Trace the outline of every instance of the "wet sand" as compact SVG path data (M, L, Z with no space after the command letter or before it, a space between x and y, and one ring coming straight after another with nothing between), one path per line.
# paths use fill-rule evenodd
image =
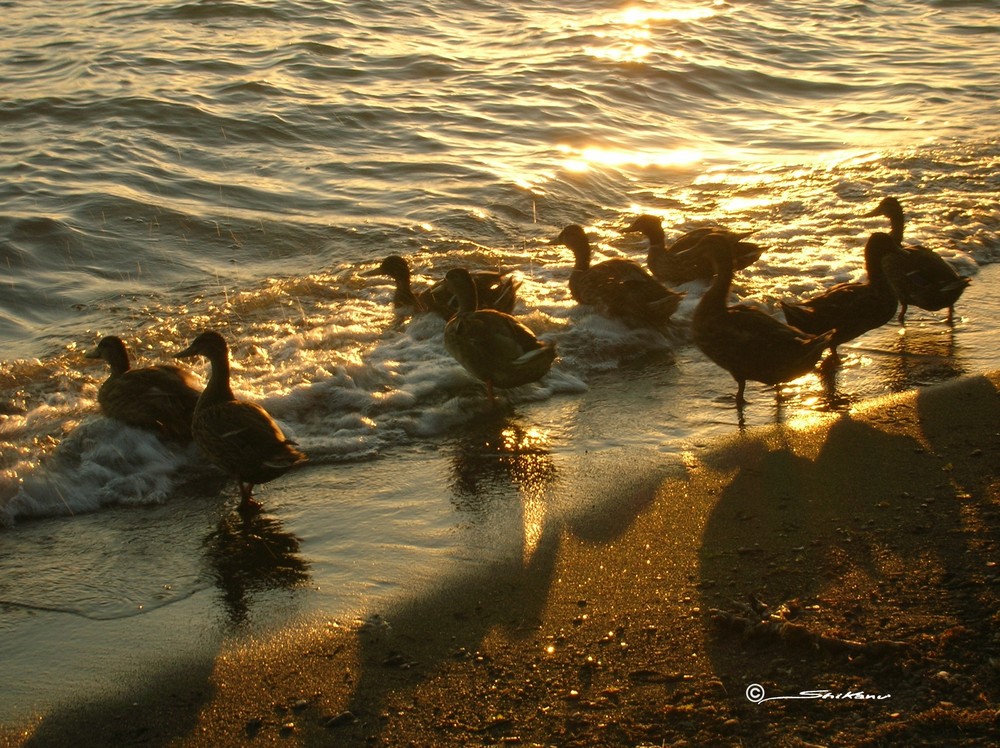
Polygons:
M2 745L50 746L167 745L397 746L484 745L625 746L698 745L983 745L1000 737L1000 486L997 478L1000 459L1000 372L870 401L848 414L818 416L808 423L748 430L687 461L685 474L646 482L631 480L627 464L595 486L595 491L618 491L619 515L596 512L542 534L529 555L442 582L434 593L402 601L357 626L317 625L223 651L212 661L181 663L147 691L59 710L0 738ZM608 506L607 497L594 495L594 507Z

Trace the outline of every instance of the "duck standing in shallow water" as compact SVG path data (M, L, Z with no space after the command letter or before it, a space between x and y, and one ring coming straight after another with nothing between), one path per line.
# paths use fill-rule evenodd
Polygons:
M472 375L485 383L491 402L495 402L494 388L510 388L539 380L549 371L557 353L554 344L538 340L531 330L508 314L490 309L477 309L476 285L469 271L463 268L455 268L448 271L445 279L459 303L459 310L446 325L444 332L444 344L449 353Z
M820 334L835 329L830 344L833 354L837 354L837 346L885 324L891 320L897 309L897 297L884 269L884 259L904 252L890 235L876 231L867 241L864 254L867 277L866 282L853 282L837 284L818 296L800 303L781 303L786 320L791 325L811 334Z
M579 303L593 306L606 316L619 319L633 327L662 327L668 322L684 295L667 289L635 262L621 258L613 258L591 266L591 247L582 226L574 224L565 227L554 241L571 249L576 259L569 281L571 296Z
M307 459L283 433L280 428L265 410L255 403L237 399L231 389L228 347L223 337L215 331L202 332L185 350L175 354L175 358L189 358L200 354L209 360L211 367L210 378L196 405L192 425L194 438L211 460L237 479L241 498L240 511L254 511L261 506L252 496L253 486L275 479Z
M104 360L110 367L110 374L98 391L98 402L104 415L130 425L152 431L168 439L186 444L192 440L192 418L200 394L195 377L187 370L169 364L132 369L127 349L120 337L108 336L101 339L95 348L83 354L88 358Z
M898 198L889 196L884 198L875 209L861 217L885 216L889 218L891 227L890 235L903 248L903 253L886 256L883 261L888 279L895 289L901 307L898 319L900 323L904 322L907 309L910 304L929 311L937 311L944 308L948 309L947 323L953 324L953 307L971 281L957 273L950 263L929 248L919 245L903 245L904 213Z
M402 256L392 255L385 258L376 269L363 273L367 276L388 276L394 280L396 288L393 298L394 307L409 307L418 312L434 312L447 321L458 311L458 302L444 279L417 293L412 290L410 266ZM476 287L480 306L512 314L517 298L518 283L498 271L471 271Z
M734 240L729 234L709 233L692 250L711 260L715 273L714 280L697 305L692 320L693 340L708 358L730 373L738 384L736 403L741 408L745 403L744 392L747 379L774 386L799 378L814 368L834 334L832 330L816 335L805 333L757 309L743 305L728 306L727 301L734 272L733 260Z
M744 269L758 259L764 250L760 245L743 240L753 232L739 233L716 227L702 227L684 234L667 247L661 221L657 216L645 214L639 216L627 227L623 229L623 233L642 233L648 240L647 268L659 280L667 283L680 284L694 280L711 278L715 272L712 262L703 249L697 248L701 240L711 233L725 235L734 241L733 260L734 270Z

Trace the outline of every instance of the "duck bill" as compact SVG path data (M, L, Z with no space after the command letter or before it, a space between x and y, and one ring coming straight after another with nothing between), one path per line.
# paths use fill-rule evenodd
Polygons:
M860 216L862 218L869 218L883 215L882 210L881 212L880 207L877 207L871 211Z
M194 345L192 345L187 348L173 355L173 358L191 358L200 354L194 349Z
M360 272L359 275L363 277L370 277L379 276L384 274L379 266L375 268L365 271Z
M83 354L85 358L92 359L98 359L102 358L102 357L97 347L94 348L87 351Z

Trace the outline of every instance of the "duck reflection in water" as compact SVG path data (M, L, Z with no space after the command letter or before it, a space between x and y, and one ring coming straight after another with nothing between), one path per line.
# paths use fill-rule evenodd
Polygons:
M541 541L546 529L546 499L557 478L557 470L549 450L545 432L525 426L509 415L494 413L469 428L456 442L452 458L451 483L454 503L457 509L471 516L473 522L481 522L495 514L502 514L514 508L519 512L522 528L522 556L525 563L530 562Z
M944 382L964 375L967 370L957 355L954 326L932 326L912 323L899 331L890 350L899 355L886 357L885 365L889 372L887 377L891 391L901 392L917 387Z
M261 514L232 513L223 516L216 530L205 539L206 553L216 584L222 593L222 602L231 623L235 626L248 624L255 595L268 590L289 589L302 585L309 579L308 564L300 555L300 538L284 530L277 519Z

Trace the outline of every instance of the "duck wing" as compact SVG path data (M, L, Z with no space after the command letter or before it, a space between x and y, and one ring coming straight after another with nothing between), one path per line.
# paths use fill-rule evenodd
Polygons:
M637 264L628 260L616 258L596 264L585 271L575 271L571 279L571 291L578 302L595 306L602 314L620 319L634 326L659 326L665 324L676 310L683 295L669 290Z
M98 398L102 411L107 415L130 425L155 431L168 438L183 442L191 441L191 424L195 407L200 394L193 375L179 367L167 365L131 369L108 379L99 391Z
M281 475L294 465L305 460L304 456L284 434L278 425L260 405L246 401L225 401L198 408L193 425L193 430L199 443L217 463L246 482L255 483L267 482Z
M509 314L513 313L517 298L517 292L521 283L499 273L484 273L481 281L476 273L473 278L476 282L478 298L481 300L480 305L492 309ZM485 299L485 304L481 301Z
M889 254L883 258L882 265L901 301L932 311L952 306L958 299L971 281L959 275L952 265L931 249L921 246L905 247L903 253Z
M741 239L735 243L733 261L735 270L743 269L749 266L758 260L766 248L756 243L746 241Z
M655 273L659 278L677 283L710 278L714 275L714 267L706 245L696 249L700 242L710 234L721 234L732 241L733 269L738 270L748 267L760 257L764 250L762 246L744 239L753 232L741 233L722 228L709 226L695 229L682 235L667 247L665 254L660 255L656 264L657 269Z
M809 333L817 334L835 328L839 322L858 314L865 304L866 299L870 296L870 289L866 284L854 283L844 283L833 286L818 296L799 303L781 303L788 324Z
M512 316L492 310L481 310L473 315L472 322L478 330L478 334L484 343L496 345L500 355L507 360L513 360L528 352L540 347L541 343L530 329Z
M581 294L587 297L599 297L603 289L615 287L619 284L630 281L641 281L650 276L635 262L622 258L613 258L593 265L583 271L574 272ZM584 298L579 298L580 303L594 303Z
M794 379L810 371L817 362L834 335L832 330L819 335L811 335L789 325L755 308L737 305L726 309L725 314L719 315L710 321L703 321L695 327L694 338L697 345L713 360L738 378L749 379L773 385Z
M781 303L783 312L789 324L811 334L820 334L832 330L838 331L833 340L838 344L852 339L889 321L896 312L898 302L893 294L881 292L868 284L844 283L833 287L820 296L799 304Z
M456 315L445 328L445 345L454 358L475 377L485 382L491 382L501 388L515 386L540 379L547 372L555 358L555 346L538 340L531 330L511 316L492 310L480 310L476 312Z
M519 284L509 277L497 271L475 271L470 273L476 287L478 307L511 313L516 303ZM441 279L419 294L420 301L426 310L433 311L446 320L450 319L459 309L458 301L445 280Z

